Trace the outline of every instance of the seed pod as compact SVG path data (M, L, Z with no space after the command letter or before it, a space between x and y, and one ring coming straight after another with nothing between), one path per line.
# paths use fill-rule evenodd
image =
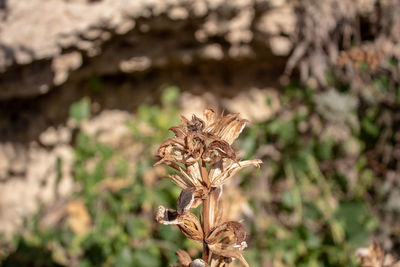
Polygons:
M178 226L183 234L190 239L198 242L202 242L203 240L203 232L201 224L197 217L192 213L188 212L184 213L186 214L180 215L178 218L178 222L179 220Z
M178 214L175 210L166 208L163 206L159 206L156 212L156 214L155 218L158 223L166 225L171 224L177 224L179 223L178 218Z
M177 210L178 214L182 215L183 214L190 210L190 209L198 207L201 203L204 192L203 188L197 187L199 188L191 187L182 190L178 199L177 206Z
M176 253L178 257L178 263L182 266L188 267L191 263L192 261L190 256L186 251L178 249L176 252Z

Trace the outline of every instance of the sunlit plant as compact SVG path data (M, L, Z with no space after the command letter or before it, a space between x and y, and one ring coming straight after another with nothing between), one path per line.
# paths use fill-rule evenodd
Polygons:
M158 150L159 161L154 165L165 164L174 169L175 173L169 176L173 182L182 188L177 204L176 210L167 208L163 206L159 206L156 213L156 219L159 223L167 225L172 224L177 225L183 234L190 239L203 244L202 259L192 260L188 253L182 250L177 251L180 266L186 267L201 266L227 266L236 258L246 266L249 266L242 254L247 245L245 227L238 221L224 221L222 214L222 205L221 198L223 191L223 185L229 181L238 171L247 166L259 166L261 160L254 160L238 161L236 154L231 145L245 127L246 120L239 119L239 114L233 114L217 117L214 111L208 108L204 112L204 121L193 114L191 121L182 116L182 124L169 129L176 135L163 142ZM200 219L189 210L202 205Z

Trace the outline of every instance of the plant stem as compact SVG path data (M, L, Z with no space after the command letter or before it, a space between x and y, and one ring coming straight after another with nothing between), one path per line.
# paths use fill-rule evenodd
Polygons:
M205 240L209 233L210 229L210 198L208 194L207 196L203 201L203 230L204 234L203 245L203 253L202 257L204 261L208 264L209 254L209 250L207 244ZM205 162L201 161L201 172L202 178L207 187L209 188L210 184L207 171Z

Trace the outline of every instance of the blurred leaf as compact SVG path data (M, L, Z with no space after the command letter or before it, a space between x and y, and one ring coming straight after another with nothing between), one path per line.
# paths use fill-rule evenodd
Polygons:
M174 86L170 86L165 89L164 90L161 96L161 101L164 106L168 106L173 104L178 99L180 92L179 93L179 88Z
M127 222L127 229L130 235L136 239L141 239L149 236L149 233L151 229L147 219L138 217L130 216L129 215Z
M160 257L158 249L155 247L151 247L153 248L147 248L135 249L133 256L133 265L131 266L142 266L155 267L160 266Z
M132 253L130 249L126 247L124 247L120 252L118 256L117 257L115 266L118 267L126 267L133 266L133 257Z
M81 122L81 121L89 118L90 116L90 99L86 97L79 101L72 104L70 108L69 113L70 118L71 118L77 121L77 122Z

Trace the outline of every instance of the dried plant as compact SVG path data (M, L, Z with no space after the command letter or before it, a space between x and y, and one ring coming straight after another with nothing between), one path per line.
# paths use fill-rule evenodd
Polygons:
M176 210L159 206L156 215L156 220L162 224L172 224L177 225L183 234L188 238L197 242L203 243L203 252L202 259L192 260L188 253L181 250L177 251L180 266L228 266L233 259L239 259L245 266L249 266L242 254L247 245L245 227L238 221L223 221L221 196L223 191L222 187L241 169L248 166L259 166L261 160L254 160L238 161L231 145L245 127L246 121L238 118L239 114L233 114L217 117L214 111L208 108L204 112L204 121L193 114L191 121L182 116L182 124L169 129L176 135L162 143L158 151L159 161L154 165L165 164L176 170L175 174L169 175L173 182L182 188L177 204ZM202 204L200 220L190 210Z
M400 267L400 261L396 262L391 254L385 254L382 248L377 242L373 241L369 248L363 248L358 250L357 252L357 256L360 263L362 267Z

